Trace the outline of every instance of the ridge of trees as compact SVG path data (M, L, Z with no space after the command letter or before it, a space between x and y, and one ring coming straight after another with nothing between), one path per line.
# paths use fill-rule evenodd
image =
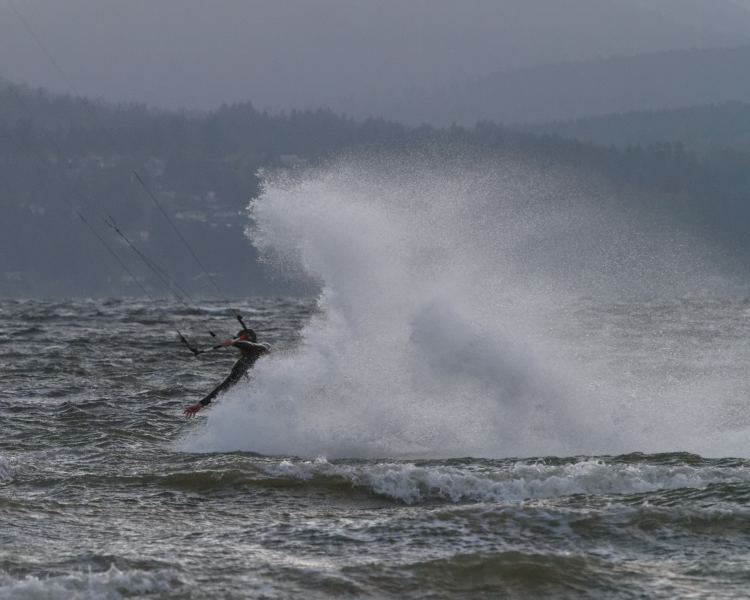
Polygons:
M688 149L709 160L712 154L722 154L727 151L750 155L750 104L736 101L717 104L664 110L636 111L564 121L556 121L525 127L526 131L533 133L551 133L564 137L598 145L615 145L621 148L638 144L646 145L668 141L681 143Z
M707 158L692 153L681 141L601 146L546 133L518 131L490 122L479 122L472 127L410 127L375 117L359 121L324 108L274 114L256 109L250 102L223 106L211 112L178 112L157 110L141 105L114 105L0 82L0 204L4 217L0 230L0 282L11 283L18 272L50 284L37 291L38 295L90 289L94 293L115 293L123 283L113 280L106 260L71 279L65 266L96 253L94 242L82 236L71 246L72 217L59 196L66 193L77 204L81 188L97 202L97 211L114 216L122 226L143 236L144 243L158 256L163 256L184 280L195 276L162 238L169 236L164 224L138 189L128 183L133 169L143 172L170 211L183 220L182 225L210 264L221 265L223 278L246 283L237 293L256 292L263 274L243 234L245 220L237 216L258 191L258 168L292 162L316 162L339 153L369 148L393 153L427 145L472 147L486 154L519 156L545 167L571 167L598 174L621 184L663 194L671 208L724 241L750 251L746 231L750 216L750 157L735 151Z

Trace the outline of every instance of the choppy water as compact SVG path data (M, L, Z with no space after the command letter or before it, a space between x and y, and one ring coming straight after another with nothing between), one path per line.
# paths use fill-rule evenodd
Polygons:
M739 301L678 301L655 304L591 304L550 316L550 326L581 364L607 365L630 414L627 440L647 440L649 447L631 447L627 454L504 458L490 449L484 458L413 456L384 452L379 459L340 456L353 440L338 449L339 458L207 451L205 435L245 403L252 417L253 382L189 423L180 416L181 408L212 387L232 364L228 352L195 359L177 342L171 323L199 333L203 317L215 318L215 328L232 333L237 326L220 306L208 303L197 311L133 301L0 301L0 598L301 598L354 597L478 598L743 598L750 583L750 460L724 457L722 452L748 457L745 369L746 303ZM315 309L309 300L263 300L239 306L284 364L293 364L300 330ZM696 422L683 419L669 386L703 393L709 419L691 449L685 433ZM671 439L661 435L653 416L670 410L681 435ZM605 437L618 449L617 428L624 415L614 413ZM685 452L701 447L713 448L712 459ZM637 384L664 373L661 387ZM385 426L383 435L391 440L395 429ZM380 445L362 440L368 453ZM589 432L605 448L601 432ZM585 446L586 429L575 431ZM658 412L654 404L672 402ZM249 435L242 448L253 449Z

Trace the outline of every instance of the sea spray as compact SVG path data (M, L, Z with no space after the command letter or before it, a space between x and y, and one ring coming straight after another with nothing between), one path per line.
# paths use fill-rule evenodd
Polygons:
M699 246L656 215L631 210L645 202L629 200L602 182L559 169L544 169L515 159L464 159L447 151L422 155L347 159L302 173L267 175L261 193L250 206L253 244L281 270L313 281L320 287L319 312L303 329L299 346L287 354L273 354L255 365L252 384L229 394L213 408L204 427L185 442L187 450L248 450L268 454L340 457L405 456L508 456L628 451L671 442L681 446L704 415L688 406L676 437L658 437L671 420L653 406L654 398L639 398L650 420L618 410L627 394L647 392L647 386L628 391L617 387L605 372L613 365L588 361L575 345L601 343L571 322L560 325L583 295L597 302L628 298L683 294L700 283L704 258Z

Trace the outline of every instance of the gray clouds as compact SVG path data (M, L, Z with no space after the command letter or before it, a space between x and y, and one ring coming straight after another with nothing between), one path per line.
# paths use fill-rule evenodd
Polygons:
M135 100L168 107L210 108L225 102L250 100L260 107L282 108L327 105L361 114L376 98L386 102L413 86L430 87L487 75L497 71L561 61L640 53L659 49L728 45L750 40L750 12L729 0L471 0L462 2L443 0L250 0L131 0L126 3L100 0L13 0L82 94L114 100ZM6 5L0 5L0 77L65 90L66 86Z

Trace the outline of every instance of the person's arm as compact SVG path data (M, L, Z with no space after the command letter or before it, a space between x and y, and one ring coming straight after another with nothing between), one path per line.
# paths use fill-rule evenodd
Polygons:
M186 407L183 412L186 417L192 417L209 404L218 395L236 383L237 377L235 372L236 366L235 366L227 377L206 396L197 403ZM232 340L227 340L223 345L231 345Z
M228 378L227 378L206 396L197 403L189 406L184 409L185 416L192 417L209 404L210 404L213 399L228 386Z
M228 376L224 381L215 388L206 396L197 403L189 406L184 409L185 416L190 417L194 416L198 412L210 404L213 399L226 389L231 386L232 382Z

